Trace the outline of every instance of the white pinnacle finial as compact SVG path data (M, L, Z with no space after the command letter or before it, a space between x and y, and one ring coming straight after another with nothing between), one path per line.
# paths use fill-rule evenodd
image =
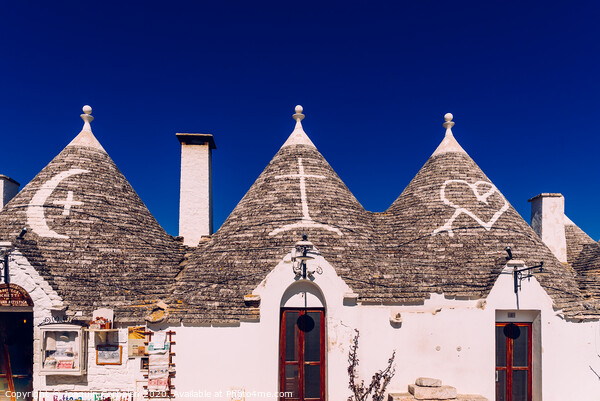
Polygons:
M92 132L90 124L94 117L90 114L92 113L92 109L89 105L85 105L82 109L84 114L81 114L80 116L84 122L83 127L81 131L67 146L81 146L95 148L103 152L105 152L102 146L94 136Z
M92 113L92 109L89 105L85 105L82 109L84 113L80 115L84 122L84 127L83 125L82 131L90 131L91 133L91 128L90 124L92 120L93 121L94 117L90 114Z
M295 114L293 114L293 117L296 122L294 130L283 145L282 148L286 146L295 145L304 145L315 146L312 142L308 137L304 131L301 122L305 117L302 113L303 108L300 104L295 107Z
M297 113L293 115L293 117L298 123L305 118L304 114L302 114L303 108L300 104L295 107L295 112Z
M444 138L438 147L432 155L432 157L440 154L453 152L456 153L466 153L460 145L455 139L451 129L455 124L452 120L454 116L450 113L446 113L444 116L444 121L443 126L446 130Z
M449 130L456 124L451 120L453 119L453 115L450 113L446 113L444 116L445 121L447 121L442 125L448 130Z

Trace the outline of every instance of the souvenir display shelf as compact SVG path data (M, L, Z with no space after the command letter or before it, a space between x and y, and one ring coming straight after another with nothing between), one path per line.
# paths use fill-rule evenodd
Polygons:
M175 343L172 338L177 332L171 331L166 331L166 341L168 341L169 345L168 353L169 357L169 371L166 390L162 391L150 391L147 385L143 387L147 392L143 397L151 399L156 398L174 398L173 391L175 387L171 381L175 376L175 365L173 362L173 357L176 354L172 351L172 347ZM144 334L147 336L147 340L144 344L148 346L152 340L152 335L156 333L147 330ZM151 367L149 363L148 372L144 376L144 378L148 379L149 371ZM147 352L145 356L150 356Z
M86 332L84 328L78 325L72 324L50 324L40 327L42 339L42 367L40 371L41 375L70 375L79 376L86 374L87 356L87 343Z
M120 331L119 330L115 328L107 329L92 329L88 328L87 331L90 332L96 333L97 336L100 341L100 344L104 344L107 342L108 334L116 332Z
M113 327L114 314L113 309L101 308L94 311L93 318L89 323L88 331L95 332L99 339L101 344L106 343L108 334L114 332L118 332L118 329Z

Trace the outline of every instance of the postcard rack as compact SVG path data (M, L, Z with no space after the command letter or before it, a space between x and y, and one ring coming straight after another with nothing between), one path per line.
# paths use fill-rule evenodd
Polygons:
M175 354L172 350L172 346L176 344L172 337L177 333L174 331L167 331L166 336L169 346L168 351L168 376L166 389L161 391L154 390L150 390L148 385L143 386L146 391L144 397L149 399L166 398L170 399L174 397L173 391L175 387L172 383L172 380L175 376L175 363L173 363L173 358ZM150 331L144 332L148 340L144 343L147 347L151 343L154 332ZM150 370L152 366L148 362L148 371L143 378L148 379ZM149 357L148 349L145 354L145 355Z

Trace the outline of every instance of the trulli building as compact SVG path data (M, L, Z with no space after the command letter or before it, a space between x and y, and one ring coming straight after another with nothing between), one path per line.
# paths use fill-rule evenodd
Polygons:
M532 225L528 225L454 138L452 116L446 114L445 137L418 173L385 213L366 212L304 132L301 106L296 108L294 130L221 227L212 234L211 153L216 144L211 135L177 134L182 146L181 237L173 237L164 232L91 131L91 108L84 108L84 129L18 194L15 181L0 175L3 206L0 216L3 279L0 291L0 382L2 399L144 399L153 395L159 398L240 400L263 399L300 400L344 400L348 398L348 352L356 331L360 331L358 376L368 381L395 351L395 373L385 393L396 400L433 397L500 400L599 400L600 389L600 246L564 215L564 198L559 194L541 194L532 198Z

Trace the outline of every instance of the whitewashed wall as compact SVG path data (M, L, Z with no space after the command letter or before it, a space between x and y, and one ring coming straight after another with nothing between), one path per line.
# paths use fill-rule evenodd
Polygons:
M600 373L599 330L598 322L582 323L567 322L553 309L551 300L535 279L523 282L519 297L520 311L516 310L516 299L513 289L512 268L507 268L495 284L487 300L452 300L435 293L421 306L344 305L343 296L352 290L335 273L327 261L316 259L325 272L313 280L323 295L327 319L327 391L329 400L344 400L349 394L347 372L348 351L354 328L360 329L359 357L361 377L369 381L374 372L385 367L392 350L396 350L396 374L389 387L389 392L407 392L407 386L421 376L440 378L446 384L456 387L459 393L481 394L491 400L495 399L495 321L533 321L535 334L541 331L541 344L534 342L534 400L596 400L600 390L600 380L591 369ZM177 370L176 387L179 395L211 395L215 399L228 399L227 391L237 389L265 394L278 391L279 312L284 292L294 281L290 262L282 261L253 293L261 296L261 323L242 323L237 327L181 327L177 329ZM390 315L401 313L402 324L390 324ZM508 318L508 311L515 312L515 318ZM309 293L308 299L317 302Z
M495 397L495 321L533 321L534 328L534 400L597 400L600 393L600 372L600 328L598 322L577 323L564 320L559 311L553 311L552 302L535 278L522 283L517 311L511 268L507 268L497 281L486 300L452 300L435 293L422 305L403 306L357 305L344 300L344 295L353 291L335 273L334 269L322 257L310 262L319 264L324 270L308 287L295 282L288 256L267 277L253 293L261 297L261 322L245 322L233 327L175 327L176 377L173 382L179 399L199 398L229 400L228 391L241 390L264 395L278 392L279 314L283 301L288 306L304 302L301 295L306 291L308 306L325 305L327 322L327 391L329 400L345 400L349 394L347 372L348 349L356 327L360 331L359 356L361 377L368 381L375 371L384 368L392 350L396 350L396 374L388 388L389 392L407 392L407 386L420 376L440 378L446 384L456 387L459 393L472 393L484 395L492 401ZM38 324L51 315L51 308L61 305L61 299L19 253L14 253L11 260L11 281L28 291L34 302L34 390L60 391L97 390L139 390L144 382L143 375L139 368L139 358L127 359L127 331L125 327L119 329L119 342L123 347L123 364L118 366L96 366L95 361L95 334L88 339L88 374L82 377L39 376L41 358ZM390 324L390 316L400 313L402 324ZM265 396L246 399L276 399ZM508 318L508 312L515 312L515 318ZM542 340L536 343L536 336Z

